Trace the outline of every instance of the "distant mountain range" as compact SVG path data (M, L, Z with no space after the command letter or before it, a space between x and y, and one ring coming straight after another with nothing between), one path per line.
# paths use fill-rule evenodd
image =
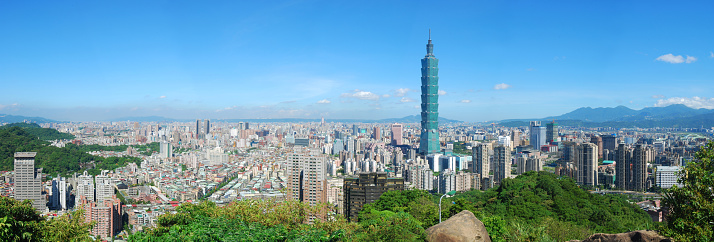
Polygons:
M537 119L519 119L503 120L499 122L500 125L512 127L517 126L525 126L529 125L529 121L550 121L554 120L560 125L569 126L626 128L637 127L644 128L655 127L708 128L714 127L714 110L708 109L693 109L681 104L675 104L664 107L650 107L639 110L634 110L624 106L619 106L611 108L594 108L588 107L580 108L566 114Z
M324 119L328 122L357 123L416 123L420 122L421 118L419 115L412 115L401 118L393 118L374 120L352 119ZM289 118L280 118L276 119L210 119L214 122L229 122L233 123L242 122L260 123L273 122L320 122L322 119L311 119ZM108 121L125 121L148 122L193 122L193 119L175 119L156 116L150 116L146 117L129 117L113 119ZM462 123L463 121L448 119L439 117L439 123Z
M22 122L37 123L55 123L59 122L59 121L48 119L40 117L31 117L19 116L3 114L0 114L0 123L18 123Z

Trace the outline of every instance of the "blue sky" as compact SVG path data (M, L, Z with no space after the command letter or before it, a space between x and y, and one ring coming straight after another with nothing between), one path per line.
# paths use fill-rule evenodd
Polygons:
M563 114L581 107L611 107L622 105L635 109L680 103L697 108L714 109L714 1L462 1L219 1L203 4L199 2L139 1L36 2L2 1L0 7L0 113L42 117L71 121L105 120L118 117L155 115L176 118L337 118L380 119L419 114L420 63L431 27L435 56L440 59L440 116L469 122L517 118L536 118Z

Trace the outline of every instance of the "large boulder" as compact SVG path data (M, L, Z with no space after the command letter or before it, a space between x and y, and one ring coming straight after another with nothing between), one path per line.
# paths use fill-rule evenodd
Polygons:
M671 242L673 239L659 235L656 231L648 230L639 230L625 233L613 234L605 234L601 233L595 234L584 240L581 242Z
M473 213L467 210L464 210L441 223L433 226L427 229L427 241L452 242L490 242L491 240L489 235L483 223L475 217Z

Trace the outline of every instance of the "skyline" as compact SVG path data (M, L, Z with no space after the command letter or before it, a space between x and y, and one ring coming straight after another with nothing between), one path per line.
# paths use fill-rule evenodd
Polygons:
M613 107L622 105L635 109L673 104L684 104L694 108L714 109L714 52L714 17L710 13L714 3L707 1L683 3L659 2L611 3L535 2L493 3L454 2L432 5L428 2L398 2L336 3L324 1L285 1L274 4L225 2L209 6L159 2L129 2L122 5L88 2L75 5L47 2L39 6L18 2L0 3L0 30L6 35L0 41L0 83L7 91L0 95L0 114L36 116L65 121L97 121L130 116L160 116L179 119L242 119L277 118L377 119L402 117L419 114L419 62L431 27L435 54L441 60L439 110L442 117L470 122L555 116L583 107Z

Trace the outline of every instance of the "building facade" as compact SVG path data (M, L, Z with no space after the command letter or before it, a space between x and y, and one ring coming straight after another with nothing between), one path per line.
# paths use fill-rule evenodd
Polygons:
M357 221L357 216L365 204L371 203L375 201L385 192L393 190L404 190L404 182L403 178L389 178L388 173L378 172L376 173L361 173L357 178L345 178L344 181L344 214L348 221Z
M39 211L44 211L46 208L46 202L42 194L41 180L42 178L42 169L35 168L35 160L36 152L16 152L14 155L14 170L15 174L14 181L14 187L15 193L14 198L19 201L31 200L34 208Z

